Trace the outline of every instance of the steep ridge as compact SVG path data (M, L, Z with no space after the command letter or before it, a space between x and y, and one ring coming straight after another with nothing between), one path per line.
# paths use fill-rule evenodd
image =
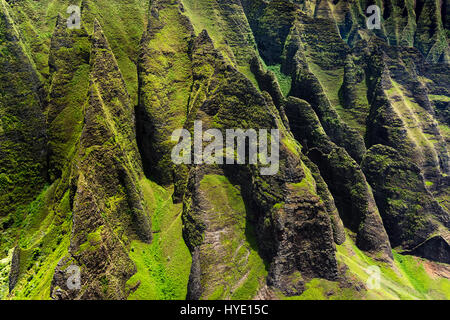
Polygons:
M0 196L0 216L4 217L9 213L8 208L13 210L17 206L33 199L45 183L46 157L46 131L43 110L41 83L33 63L29 56L28 52L10 14L10 9L6 1L1 2L1 44L2 52L1 59L2 73L1 89L2 97L0 131L0 172L2 192Z
M394 149L381 145L375 145L369 150L362 164L363 169L373 188L377 203L380 209L393 247L401 246L407 249L413 249L427 240L431 235L435 236L441 223L447 228L449 224L448 215L438 204L427 190L419 168L414 164L406 160ZM439 255L439 245L423 255ZM439 258L438 261L448 263L448 256L444 259ZM445 248L443 256L448 255ZM399 203L398 199L403 199Z
M135 271L127 249L130 240L137 239L147 242L151 241L151 234L149 214L143 203L143 196L139 187L139 181L142 176L142 169L136 143L134 127L134 112L121 74L114 56L98 22L95 22L92 42L90 86L85 113L85 122L81 137L76 163L77 170L71 178L71 197L73 197L73 229L69 251L70 257L63 258L58 265L53 284L54 289L52 294L58 298L67 298L66 294L71 295L75 294L84 299L105 297L120 299L125 297L124 284ZM84 266L80 291L65 291L65 277L61 278L65 269L71 263Z
M29 203L38 195L46 180L46 128L43 107L42 84L35 67L24 45L23 40L10 14L10 7L5 1L1 1L0 8L0 58L1 74L0 129L0 231L0 256L6 259L9 271L2 274L2 294L12 290L17 283L19 270L18 259L20 252L14 248L17 243L17 226L23 218L23 214L20 210L21 205ZM16 215L10 214L17 210Z
M47 118L49 137L48 159L50 180L53 181L60 177L65 167L72 157L81 132L83 119L83 107L89 87L89 74L90 68L89 63L91 47L88 33L84 28L80 30L75 29L71 30L67 29L66 20L59 16L51 41L49 61L51 76L51 81L47 107Z
M309 104L296 98L290 98L286 104L287 115L291 121L291 126L294 136L300 141L308 141L308 156L319 168L322 176L329 186L330 190L333 195L345 226L357 234L356 243L362 250L377 252L385 259L389 259L391 255L391 248L374 200L372 193L360 168L350 157L344 149L338 147L328 139L317 117Z
M302 172L290 171L289 175L293 175L288 181L282 182L285 178L272 178L270 183L264 181L263 176L255 175L256 169L249 168L229 173L231 169L197 166L190 169L187 191L190 196L185 197L184 236L188 246L193 253L193 264L188 292L188 297L194 298L221 297L232 297L235 293L246 298L252 298L262 285L260 275L255 275L250 265L257 263L262 267L262 260L246 240L247 231L230 229L230 222L241 219L241 223L254 218L265 239L260 239L262 255L274 260L269 272L275 286L287 292L298 293L298 286L303 286L303 278L296 279L295 270L303 270L305 276L313 277L321 272L323 276L336 277L333 271L330 276L322 270L310 268L321 260L336 270L336 264L331 257L334 249L329 218L320 206L311 213L312 223L317 224L317 228L323 228L328 235L325 239L316 239L315 243L323 243L315 250L294 254L297 243L289 244L294 240L285 221L279 227L270 221L274 218L266 211L287 211L286 216L293 216L294 210L301 210L300 202L304 200L295 194L295 183L302 182ZM201 120L211 128L240 128L244 122L250 128L269 128L274 126L273 115L260 107L268 108L267 103L248 80L224 61L221 54L216 51L207 32L202 32L193 42L193 46L190 52L185 49L192 62L193 81L185 127L193 130L194 120ZM213 191L203 189L210 185L206 182L214 178L221 182L223 192L236 187L228 184L226 176L233 182L242 174L255 177L255 186L246 186L241 180L239 188L244 195L228 203L218 203L208 199ZM181 18L181 9L172 3L161 1L153 3L153 17L164 17L169 11ZM244 106L249 104L267 114L259 120L245 117ZM245 217L251 214L241 207L245 201L263 213L267 212L265 216ZM235 234L237 253L233 253L224 241L231 234ZM233 212L223 212L221 218L215 217L218 212L212 209L217 206L229 206ZM149 25L149 32L155 35L159 30L163 35L166 31L159 24ZM142 71L152 71L146 63L148 56L152 57L152 52L144 51ZM287 234L277 241L273 238L274 227ZM242 267L229 268L236 264L242 263L243 250L247 250L249 256ZM274 183L280 179L280 192L266 188ZM144 92L153 85L155 79L142 84ZM291 165L301 170L301 160L297 159ZM281 190L286 189L291 196L282 196ZM177 39L172 42L166 41L167 45L176 45ZM218 279L217 268L224 270ZM285 288L290 281L295 288ZM287 255L294 256L287 261L283 261ZM243 270L240 275L236 274L236 269ZM282 206L287 202L294 202L289 206ZM253 199L244 199L253 193ZM214 254L210 251L209 247L214 247ZM240 202L241 209L235 209ZM241 101L239 110L237 101Z
M144 166L148 174L152 176L161 183L166 185L174 182L174 173L171 157L171 150L176 144L170 140L173 131L178 128L182 128L188 112L187 108L192 84L192 63L188 55L191 38L193 37L193 29L188 19L179 12L179 1L156 1L151 4L148 27L142 39L142 50L139 62L139 85L140 89L137 124L140 148L143 155Z
M323 177L329 186L345 225L358 235L357 243L363 248L370 251L384 251L386 260L391 255L389 243L371 192L363 175L357 164L348 155L342 148L337 148L328 138L326 132L330 138L347 149L356 160L360 161L365 151L363 139L356 131L349 128L339 117L328 97L318 77L308 69L310 65L322 75L321 67L309 61L314 60L331 73L336 66L328 61L340 62L337 57L341 57L349 49L339 45L339 37L335 34L324 42L318 41L318 38L311 39L315 34L312 29L303 30L307 28L319 27L324 28L328 26L326 22L320 23L300 13L300 22L291 28L291 33L286 41L286 59L283 65L289 65L293 80L290 94L297 97L308 99L314 107L312 111L310 106L292 98L284 103L284 108L289 119L292 131L297 140L308 150L309 157L317 164ZM329 47L327 51L320 49L322 44ZM300 33L310 38L302 39ZM346 187L343 181L348 181ZM304 50L308 44L308 51ZM305 52L311 55L306 57ZM338 49L332 50L331 46ZM341 52L335 52L342 48ZM333 68L330 72L327 68Z
M331 223L315 192L315 183L307 168L301 161L300 152L294 144L290 150L289 146L293 138L286 132L282 137L280 160L284 165L280 168L280 172L274 176L261 176L255 166L238 168L224 167L226 177L239 184L250 211L247 215L248 220L256 224L258 242L262 256L270 262L268 283L290 295L301 292L301 287L306 279L318 276L334 279L337 268L333 255L334 249ZM215 55L214 59L205 59L214 62L209 78L202 80L210 83L211 88L206 87L206 92L211 92L199 106L198 110L193 109L197 119L201 119L213 128L250 128L259 129L276 127L283 129L280 119L274 123L274 106L256 91L252 84L241 75L221 62L221 58L215 52L207 35L204 31L194 45L194 59L206 56L197 54L195 44L210 47L209 51L211 55ZM198 220L195 206L187 205L193 211L188 213L188 219ZM190 240L194 237L188 233L187 243L196 251L199 242ZM260 113L258 119L246 116L249 107ZM316 248L304 247L303 243L315 243ZM202 245L200 245L199 254L202 261ZM214 74L224 75L216 80ZM248 176L247 180L242 180L242 176ZM249 178L253 184L248 185ZM318 232L310 232L309 228ZM322 268L315 268L319 264ZM194 192L193 201L196 197Z
M115 1L102 0L98 1L82 0L73 1L69 4L65 1L59 0L44 0L39 2L32 0L14 0L9 2L11 6L11 13L16 23L20 27L21 33L25 41L25 45L31 53L37 69L45 79L49 79L51 66L47 63L50 52L51 38L59 14L63 15L66 21L70 15L67 11L69 5L77 5L81 8L82 23L87 30L92 30L95 18L105 27L106 35L110 40L111 46L125 79L133 104L137 102L137 75L136 68L138 56L138 48L140 39L145 28L146 16L148 5L148 0ZM45 82L45 87L48 88L49 83Z
M256 45L253 33L248 23L247 18L239 0L181 0L182 12L189 18L197 35L203 30L208 30L208 33L214 42L216 47L222 54L227 61L253 81L253 75L250 71L250 60L255 54Z

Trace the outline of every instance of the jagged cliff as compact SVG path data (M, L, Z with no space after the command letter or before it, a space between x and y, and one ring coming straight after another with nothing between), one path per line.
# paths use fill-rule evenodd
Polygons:
M194 0L74 1L81 9L81 29L67 29L67 2L59 1L1 0L0 34L0 298L11 299L374 299L450 299L450 143L450 63L448 2L436 0L336 0ZM227 153L224 163L177 164L172 161L173 131L181 128L193 133L201 120L203 130L225 137L228 129L280 130L279 169L274 175L263 175L262 164L227 164L239 156ZM381 29L366 29L366 8L374 3L382 9ZM369 289L367 268L373 266L381 269L381 287Z

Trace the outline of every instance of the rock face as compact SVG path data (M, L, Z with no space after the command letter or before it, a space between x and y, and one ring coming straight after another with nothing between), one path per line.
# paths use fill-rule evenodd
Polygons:
M11 268L9 274L9 292L13 291L18 281L20 273L20 248L14 248L14 249L11 261Z
M292 65L293 81L291 95L309 102L319 118L325 131L332 141L338 145L346 149L349 154L359 163L366 149L362 138L354 129L349 127L340 117L333 105L333 102L324 87L326 79L322 78L320 73L315 70L322 68L328 72L332 73L336 70L343 67L345 61L342 57L346 55L349 50L339 37L338 32L328 31L334 29L329 20L315 20L303 15L299 15L301 17L292 30L288 41L290 42L288 58L284 64ZM316 29L326 29L326 39L319 40L320 33L317 33ZM306 46L310 49L305 50Z
M268 2L262 0L254 1L249 1L245 0L241 2L248 19L250 27L252 28L261 57L269 64L273 64L280 63L284 47L285 42L295 18L297 11L296 7L282 0L276 0Z
M448 264L450 263L450 259L449 252L450 252L449 243L447 240L440 236L436 236L427 240L412 250L407 252L407 253L418 256Z
M385 298L448 299L450 257L450 66L448 1L429 0L377 1L381 9L381 29L369 30L366 25L370 1L338 0L116 0L80 1L81 29L67 29L67 1L44 1L38 6L27 0L0 1L0 299L242 299L326 298L371 299ZM194 137L202 131L201 142L190 139L191 149L183 153L195 160L180 165L171 159L178 142L173 132L183 129ZM245 143L258 152L255 163L248 155L240 162L236 151L224 149L231 130L242 130L246 139L233 138L233 144ZM383 270L383 288L370 290L366 284L368 268L375 266ZM264 156L263 148L279 147L274 173L266 175L264 161L275 156L276 148ZM266 145L262 131L268 132Z
M151 5L148 28L143 37L139 66L139 85L140 89L137 124L140 148L142 150L144 167L149 175L155 176L157 180L164 184L173 183L174 177L173 164L170 157L171 151L175 144L170 139L173 131L178 128L183 127L187 112L186 107L189 100L189 93L192 82L192 64L188 55L189 47L189 42L193 36L193 28L188 19L181 13L179 8L180 4L176 1L156 1Z
M42 84L31 59L27 53L24 44L11 16L9 5L3 0L0 6L0 41L2 50L0 57L1 73L0 90L1 94L0 119L0 217L6 216L18 206L26 203L33 199L45 183L46 167L46 128L42 102Z
M305 280L317 277L325 277L331 280L337 278L337 267L331 222L316 193L314 178L305 172L306 168L301 160L299 149L290 150L285 146L281 147L281 161L285 164L279 173L272 177L261 176L256 166L225 166L216 168L202 165L191 168L184 203L184 238L193 255L193 263L187 297L194 299L213 297L234 297L249 283L258 281L253 290L261 286L261 279L252 279L254 270L248 268L263 258L270 262L268 283L292 296L302 291ZM226 63L214 47L207 33L203 31L194 41L192 50L193 76L194 80L192 96L196 97L190 106L186 127L192 129L193 120L202 120L209 128L230 128L257 129L282 127L281 118L276 121L275 110L270 98L260 94L249 80ZM233 199L217 204L208 183L212 176L223 182L216 187L222 189L237 188L242 198L240 211ZM236 230L233 223L235 221L247 221L248 228L256 230L257 246L250 249L251 231ZM232 252L226 240L231 233L238 239L244 237ZM260 110L261 114L257 119L250 117L249 106ZM232 207L231 212L221 212L223 206ZM217 296L217 288L223 285L223 291ZM233 181L236 186L232 188L227 181ZM315 243L316 247L312 248L305 243ZM236 265L243 264L240 268L236 272ZM222 271L219 277L217 267Z
M412 162L404 158L395 150L389 147L381 145L374 145L367 153L362 164L362 168L374 191L375 198L393 247L401 246L406 249L411 249L428 240L429 237L436 233L440 224L448 228L450 222L448 215L444 210L433 198L427 189L419 168ZM432 240L427 246L431 246ZM445 249L437 249L440 251Z
M431 0L409 1L397 1L385 0L377 2L363 1L360 6L354 1L340 0L336 1L319 1L313 10L306 11L310 16L327 18L335 21L341 36L348 44L354 44L364 36L366 21L366 8L373 3L381 8L381 29L372 31L379 37L386 40L389 45L394 46L398 45L408 47L415 47L419 49L427 60L431 62L449 62L449 50L446 33L445 25L448 18L447 3ZM305 8L308 4L314 1L302 1Z
M345 226L357 234L357 245L364 250L377 251L383 254L385 259L391 258L391 248L374 200L371 191L361 170L357 164L344 149L338 147L328 139L315 113L307 102L294 98L289 98L286 104L286 112L291 124L291 130L298 141L304 141L308 149L307 155L318 167L322 176L327 183L336 202L337 207Z
M139 239L145 242L151 241L151 234L149 214L143 203L138 181L142 175L142 170L135 137L134 124L134 111L122 77L113 54L99 24L96 22L92 39L91 67L90 84L87 102L85 106L85 119L73 175L71 179L71 197L73 197L73 226L69 256L64 258L58 265L53 284L53 298L80 298L84 299L105 298L123 299L127 296L124 290L125 282L135 273L135 267L128 256L126 247L131 239ZM64 277L59 276L70 264L81 266L81 288L77 291L65 290Z
M368 83L374 92L368 119L368 129L366 138L369 145L382 144L396 148L406 157L412 158L415 163L421 167L426 178L431 181L437 181L442 174L447 174L449 167L449 162L447 146L433 118L434 112L427 94L427 90L421 82L416 79L415 63L421 63L420 58L415 51L408 54L401 54L403 59L418 59L408 67L400 66L400 61L391 50L382 50L378 48L373 51L369 59L367 72L369 76L379 80L375 82L369 79Z
M49 174L52 181L61 177L64 168L73 156L76 143L82 128L83 114L83 105L85 101L89 84L89 73L90 43L88 33L84 28L80 30L75 29L71 30L67 28L67 21L62 16L58 16L50 47L49 63L51 75L51 89L48 97L47 118L49 137L48 159L49 165Z

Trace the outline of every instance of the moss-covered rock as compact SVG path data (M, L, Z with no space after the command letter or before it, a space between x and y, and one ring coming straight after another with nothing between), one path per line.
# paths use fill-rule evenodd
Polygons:
M193 120L203 120L205 129L212 128L223 130L228 128L257 129L279 128L282 132L281 161L280 172L273 176L262 176L257 165L220 166L221 168L203 165L192 167L186 193L183 218L185 227L184 237L193 254L193 263L188 294L192 298L201 298L212 294L211 284L203 279L214 276L209 274L211 258L207 246L210 232L216 218L205 198L208 194L200 188L204 174L217 174L224 175L236 185L240 187L242 197L247 209L241 213L246 215L245 220L254 227L258 241L258 251L269 264L268 284L292 296L302 291L305 280L316 276L335 279L337 275L337 266L335 262L332 224L323 204L318 197L314 179L300 157L301 152L286 129L269 95L262 95L245 76L227 64L215 50L207 33L203 32L195 39L192 54L194 69L194 96L187 123L188 128L192 130ZM233 211L223 212L224 219L233 215ZM293 280L292 276L299 272L303 275ZM316 243L313 249L307 243ZM205 70L200 75L197 70ZM217 260L217 264L221 267L221 262ZM257 288L262 289L263 282ZM224 226L225 230L231 226Z
M270 1L222 0L80 0L70 3L81 6L81 30L67 30L67 0L0 0L0 64L3 72L0 87L0 299L160 299L310 299L449 298L447 274L450 197L450 129L448 115L450 72L448 61L448 4L433 0L319 0L276 0ZM218 165L174 165L171 160L171 132L182 127L192 132L196 120L203 120L203 129L218 129L224 136L227 129L280 129L280 168L274 176L261 175L262 164ZM366 29L366 7L374 3L382 8L381 30ZM367 267L377 265L383 270L380 289L366 290ZM81 269L81 290L69 290L67 282L75 265Z
M434 199L427 189L420 170L415 164L401 156L397 151L389 147L381 145L375 145L369 150L362 163L362 167L369 182L373 189L377 203L393 248L400 246L406 249L413 249L438 231L440 225L448 226L450 222L448 214Z
M0 77L0 193L0 218L15 212L17 206L30 202L39 192L43 188L46 178L46 129L42 98L42 86L33 62L29 56L22 40L22 36L18 32L10 13L10 8L6 1L0 1L0 65L2 71Z
M285 41L298 13L298 7L284 0L275 0L268 2L259 0L257 1L241 1L243 7L250 25L253 31L259 52L264 61L269 65L281 63L281 59L284 48Z
M137 124L140 149L142 153L145 172L161 183L166 185L174 182L174 168L171 159L171 150L176 144L170 140L172 133L175 129L182 128L188 112L187 108L192 84L192 63L188 55L190 43L194 30L189 20L183 15L178 1L153 1L151 7L148 28L142 39L142 51L139 63L139 100Z
M128 255L128 247L133 239L147 242L151 241L150 217L139 183L143 175L136 139L134 125L134 111L123 79L114 56L98 22L95 22L92 43L90 83L88 98L85 107L85 118L76 159L76 168L71 179L71 197L73 209L73 225L69 255L59 262L52 285L52 296L59 299L76 298L109 298L122 299L129 295L124 284L136 271L135 267ZM81 290L67 290L67 274L64 270L72 264L81 268Z
M64 168L70 161L74 155L77 142L81 133L83 118L83 108L89 85L89 74L90 42L86 29L78 29L68 30L65 19L59 16L52 39L50 50L49 61L51 76L51 84L46 113L47 117L49 141L49 172L50 180L53 181L60 177Z
M311 106L305 101L295 98L289 98L286 104L286 111L294 136L305 148L306 154L318 167L323 178L332 194L341 218L345 226L357 234L356 242L359 248L373 253L377 253L387 260L391 259L390 245L382 222L377 209L372 193L360 168L344 149L336 146L327 136Z
M414 48L409 51L392 49L377 41L366 49L366 80L368 84L370 95L368 96L371 107L367 122L366 142L370 146L377 144L382 144L390 146L396 149L405 157L410 159L422 169L426 179L436 183L444 175L448 174L449 166L449 159L448 148L434 119L435 115L428 93L430 89L435 90L431 83L428 89L426 84L416 74L428 75L429 71L420 54ZM441 83L448 83L448 79L441 77ZM423 69L417 66L424 65Z
M293 77L291 95L306 101L311 105L317 114L324 129L333 142L342 147L358 162L362 159L365 149L364 141L360 134L343 121L336 110L339 105L339 88L338 79L329 80L329 74L336 73L343 69L346 56L348 52L348 48L340 38L336 31L330 31L329 21L314 20L304 15L300 15L300 19L292 30L287 47L285 64L291 64L292 76ZM318 33L314 28L322 28L327 30L322 33Z

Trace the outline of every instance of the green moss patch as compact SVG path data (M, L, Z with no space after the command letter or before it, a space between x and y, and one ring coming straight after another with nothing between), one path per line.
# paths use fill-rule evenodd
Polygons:
M279 64L275 65L267 66L267 69L273 72L275 75L277 79L280 86L280 88L284 96L288 96L289 93L291 88L292 83L292 79L291 76L284 74L281 70L281 64Z

